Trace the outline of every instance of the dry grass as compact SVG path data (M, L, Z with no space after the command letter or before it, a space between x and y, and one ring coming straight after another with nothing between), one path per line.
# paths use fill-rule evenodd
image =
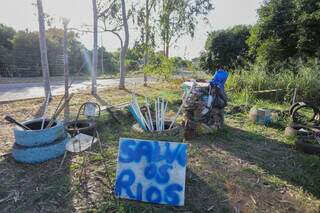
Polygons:
M103 162L107 163L107 169L114 181L118 143L119 137L144 138L148 136L131 132L132 120L126 112L119 112L118 116L123 124L118 124L105 112L99 122L99 131L103 140L105 157L97 156L91 156L87 170L87 178L85 182L79 182L79 177L82 159L82 155L69 155L62 167L59 168L61 158L38 165L27 165L16 163L10 156L0 157L0 210L6 212L15 211L32 212L171 212L270 212L320 212L320 158L316 156L309 156L296 151L292 145L292 141L284 138L281 130L273 128L254 125L248 122L246 114L231 115L226 118L226 125L225 129L213 135L203 135L188 141L188 162L186 188L186 205L179 208L121 200L118 205L112 199L112 191L107 187L106 172ZM76 95L69 106L73 112L85 101L109 102L116 104L130 99L130 91L135 90L137 94L149 96L153 98L159 95L167 97L170 103L171 115L179 105L180 91L180 81L168 83L160 83L145 87L128 88L128 90L109 89L104 91L100 91L98 99L87 94ZM1 106L0 116L9 113L20 120L32 118L38 112L43 100L33 100L14 102ZM11 130L12 126L1 120L1 145L0 149L2 153L9 152L13 141ZM184 141L181 136L155 139L174 141ZM50 105L51 113L60 98L56 96ZM8 197L6 201L1 200Z

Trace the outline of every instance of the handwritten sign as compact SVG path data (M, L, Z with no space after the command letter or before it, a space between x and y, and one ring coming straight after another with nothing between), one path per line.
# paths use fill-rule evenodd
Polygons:
M187 145L183 143L178 143L124 138L120 138L119 146L117 172L116 181L115 192L118 197L141 201L178 206L184 206L185 179L187 154Z

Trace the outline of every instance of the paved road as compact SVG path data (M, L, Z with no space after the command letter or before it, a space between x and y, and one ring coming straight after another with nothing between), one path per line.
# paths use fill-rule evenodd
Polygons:
M44 91L42 83L16 83L12 84L0 84L0 102L18 100L31 98L44 97ZM98 89L117 86L119 83L119 79L97 79L97 85ZM76 93L77 91L89 89L91 85L91 81L76 81L71 85L70 91ZM51 89L53 95L59 95L64 94L64 81L59 81L57 82L51 82ZM135 78L126 78L126 84L135 84L133 83L142 84L143 82L143 77L139 77Z

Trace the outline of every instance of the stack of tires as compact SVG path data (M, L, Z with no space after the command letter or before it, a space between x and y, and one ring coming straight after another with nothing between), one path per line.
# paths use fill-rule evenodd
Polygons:
M24 122L23 124L32 130L25 130L19 127L14 128L14 132L15 142L12 153L14 159L19 162L32 164L41 163L58 157L64 154L67 141L70 139L68 135L65 130L63 123L57 121L49 128L41 129L42 119L35 119ZM44 126L48 124L49 120L46 120Z
M285 128L285 136L292 136L296 137L296 148L306 153L313 154L320 154L320 124L319 126L320 111L317 107L307 104L303 102L294 103L290 108L289 113L292 120L292 124ZM300 118L302 115L298 112L303 109L308 109L314 113L308 118L306 122L303 122Z

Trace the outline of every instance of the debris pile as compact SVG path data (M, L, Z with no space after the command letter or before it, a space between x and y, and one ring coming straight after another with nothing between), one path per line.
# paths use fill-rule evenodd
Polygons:
M227 104L227 97L225 93L222 89L217 86L213 86L208 83L198 83L194 81L192 82L185 82L184 85L185 87L189 88L189 93L186 98L183 108L184 113L185 117L185 125L187 134L195 134L197 129L205 129L206 132L209 132L213 130L219 129L223 126L224 118L224 108Z
M286 127L285 131L285 135L292 136L296 137L296 147L301 150L307 153L312 154L320 154L320 109L314 106L307 104L303 102L297 102L292 105L289 110L289 114L292 120L292 123ZM312 113L303 113L303 110L307 109L309 112L312 111Z

